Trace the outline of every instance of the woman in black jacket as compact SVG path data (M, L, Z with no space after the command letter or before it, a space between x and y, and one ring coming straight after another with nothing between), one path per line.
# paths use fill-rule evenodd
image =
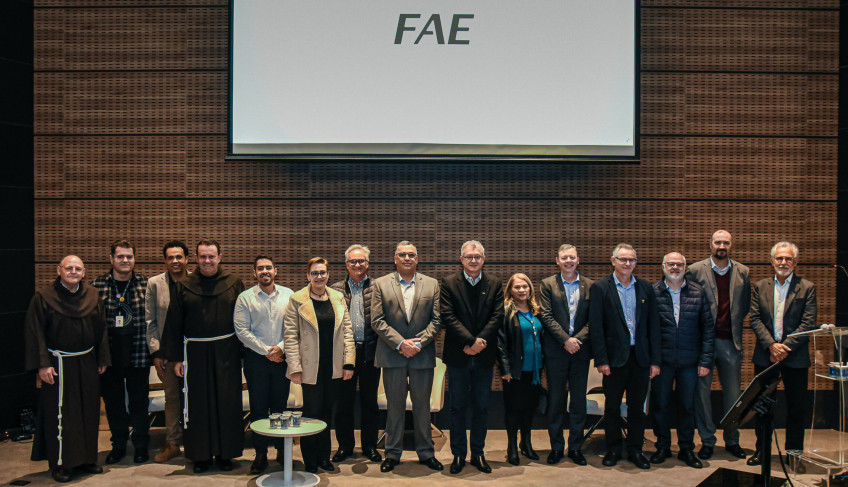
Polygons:
M517 438L519 427L521 431L520 451L526 457L532 460L540 459L531 445L531 430L533 415L538 404L541 386L540 376L543 360L540 342L543 328L539 316L539 306L535 300L533 284L525 274L517 273L510 277L504 292L505 319L498 335L498 351L503 383L505 410L505 420L508 438L507 461L514 465L519 465Z

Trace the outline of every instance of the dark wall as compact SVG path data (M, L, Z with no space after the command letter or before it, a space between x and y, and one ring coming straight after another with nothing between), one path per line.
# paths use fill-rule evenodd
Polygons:
M4 397L0 404L0 429L18 425L20 409L32 405L35 380L33 374L24 374L22 347L17 345L23 342L23 318L35 284L34 257L33 166L33 0L9 0L4 2L0 14L0 81L0 144L2 148L2 172L0 178L0 189L3 212L0 236L0 260L3 264L5 277L0 282L0 334L6 345L0 355L0 391L4 391ZM6 395L5 391L16 391Z

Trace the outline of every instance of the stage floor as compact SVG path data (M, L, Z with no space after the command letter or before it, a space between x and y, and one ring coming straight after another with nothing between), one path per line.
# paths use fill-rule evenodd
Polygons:
M615 468L601 466L601 456L605 451L603 433L596 433L587 442L583 450L589 462L588 466L578 467L566 459L557 465L551 466L544 463L549 450L547 432L539 430L533 430L533 443L541 460L532 462L522 457L520 466L513 466L505 462L506 434L502 429L488 432L486 457L493 469L492 474L483 474L468 464L460 475L449 475L448 468L452 458L447 437L435 439L436 456L446 466L443 472L435 472L418 463L414 451L405 451L400 465L392 473L380 473L378 464L369 461L360 455L339 464L333 473L320 473L320 486L398 486L397 481L404 481L404 487L439 485L472 485L488 481L497 481L498 486L546 486L563 484L592 486L695 486L720 467L756 473L760 467L748 467L744 460L735 459L724 451L721 440L712 459L704 462L704 469L691 469L676 459L677 447L671 448L675 455L659 466L653 465L650 470L643 471L623 460ZM120 464L104 466L104 459L110 450L109 431L101 431L99 462L105 468L102 475L76 475L70 483L84 485L161 486L166 484L208 486L256 485L257 476L248 474L254 455L253 449L246 448L242 457L236 461L236 468L230 472L220 472L213 467L206 474L195 475L183 455L163 464L147 463L139 466L132 463L132 447ZM35 485L55 484L47 469L47 462L33 462L29 460L31 441L17 442L6 441L0 445L0 485L7 485L16 480ZM152 428L151 459L163 442L164 428ZM838 437L837 431L816 431L816 444L823 442L835 444ZM741 445L751 454L755 439L753 430L743 430ZM648 457L654 450L654 436L648 431L644 450ZM294 445L294 470L303 470L299 446ZM272 448L268 455L271 461L266 473L282 470L274 460L276 452ZM776 457L773 463L773 473L783 475ZM783 445L783 430L778 430L779 445ZM247 434L245 445L251 445Z

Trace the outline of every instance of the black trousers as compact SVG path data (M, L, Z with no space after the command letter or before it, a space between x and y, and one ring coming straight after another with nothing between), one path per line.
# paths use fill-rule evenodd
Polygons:
M149 418L148 414L149 398L149 381L150 367L108 367L100 377L101 385L101 395L103 399L107 418L112 436L111 441L113 448L125 449L130 436L130 428L132 428L132 442L135 449L147 449L149 444Z
M354 406L357 382L359 386L359 393L361 410L360 419L361 428L360 435L360 444L362 448L376 448L378 433L378 427L379 411L377 403L377 392L380 379L381 369L374 366L374 361L364 361L364 351L361 345L357 343L356 350L356 360L353 378L342 382L339 388L338 406L335 413L335 433L340 450L352 451L355 445L354 432Z
M244 373L249 393L250 413L250 420L254 421L268 417L269 413L278 413L286 410L290 386L290 380L285 376L286 370L286 362L275 363L249 349L246 349L244 359ZM266 454L268 446L271 442L272 438L254 433L252 437L256 454ZM273 440L274 446L281 453L285 444L281 437Z
M315 385L302 384L303 396L303 417L319 419L328 424L327 428L315 435L301 437L301 450L304 463L307 467L317 466L320 461L325 460L329 461L331 448L330 431L331 419L333 415L333 409L337 401L339 391L343 379L322 378L320 373Z
M589 359L568 356L546 361L549 396L547 412L548 430L552 450L564 450L565 444L563 430L566 411L566 397L568 397L569 430L568 447L570 451L578 451L582 449L585 422L586 418L586 393L588 379Z
M632 347L626 364L622 367L611 367L611 375L603 377L603 386L605 398L605 438L608 451L620 452L623 443L621 429L622 423L620 409L623 396L626 392L627 415L628 421L628 435L626 441L626 447L629 452L641 451L644 440L644 431L646 423L646 415L644 411L644 405L649 388L650 378L650 367L640 367L635 358L635 353Z
M785 450L803 450L804 442L804 429L805 412L808 394L808 368L791 368L780 365L779 367L784 388L786 403L786 425ZM762 451L762 440L760 432L761 420L758 415L756 423L756 436L757 440L756 447L758 451ZM754 370L755 374L759 374L767 368L755 364ZM774 409L768 413L774 420Z

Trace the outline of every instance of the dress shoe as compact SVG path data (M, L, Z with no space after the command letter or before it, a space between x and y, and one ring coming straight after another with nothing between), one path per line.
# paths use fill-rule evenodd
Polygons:
M194 461L193 472L197 474L207 472L211 466L211 460L206 460L204 461Z
M305 468L305 471L313 474L317 474L318 472L318 466L316 465L305 465L304 470Z
M400 462L397 460L388 457L381 463L380 470L382 472L389 472L393 470Z
M650 469L650 463L644 456L641 451L634 451L629 453L627 459L637 467L641 469Z
M106 464L114 464L120 462L126 454L126 450L119 448L113 448L110 453L106 456L105 461Z
M63 483L71 481L71 474L69 470L63 467L54 467L51 472L53 478L58 482Z
M167 443L154 457L154 462L159 463L167 462L169 460L180 455L181 453L179 445L172 443Z
M562 459L564 455L563 450L559 450L553 449L549 454L547 458L546 462L551 465L559 463Z
M422 464L433 470L439 471L443 470L443 465L434 457L427 458L429 459L418 461Z
M450 466L449 470L451 474L456 474L460 473L463 469L465 465L465 459L459 456L455 456Z
M583 466L587 465L587 461L586 459L580 450L569 450L567 455L574 463L578 465Z
M139 464L147 462L149 458L148 448L137 448L134 453L134 457L133 459L134 463Z
M620 454L615 451L608 451L604 457L603 456L602 464L605 466L611 467L616 465L620 458Z
M471 457L470 464L477 468L480 471L487 474L493 472L490 466L483 455L477 457Z
M678 455L678 459L684 462L689 467L698 469L702 468L702 464L691 449L681 449Z
M747 465L753 466L760 465L761 463L761 452L757 449L752 456L748 458L747 462Z
M529 439L525 440L523 438L519 445L519 448L522 455L531 460L539 460L539 455L535 452Z
M353 452L352 451L339 448L332 458L332 462L338 463L343 461L353 456Z
M666 459L671 457L672 455L670 448L658 448L656 452L650 457L650 463L659 464L663 463Z
M255 459L251 465L250 470L250 474L259 474L263 472L267 468L268 464L267 454L256 454Z
M726 446L725 449L728 453L737 458L743 459L746 458L746 454L744 450L738 445L734 445Z
M88 463L82 465L79 467L84 473L91 474L103 474L103 468L95 463Z
M517 466L520 462L518 454L518 450L516 442L514 439L508 441L507 454L507 461L511 464Z
M335 469L334 465L333 465L329 459L325 459L320 461L319 460L318 466L322 469L329 472L330 471L334 471Z
M699 459L705 460L709 460L712 456L714 452L714 446L703 445L702 446L697 455ZM744 454L743 456L742 458L744 458ZM737 447L738 449L738 444Z
M222 471L229 471L233 470L234 466L232 460L228 459L216 458L215 462L218 469Z
M382 460L382 457L375 447L367 447L363 449L363 455L367 457L370 461L379 462Z

